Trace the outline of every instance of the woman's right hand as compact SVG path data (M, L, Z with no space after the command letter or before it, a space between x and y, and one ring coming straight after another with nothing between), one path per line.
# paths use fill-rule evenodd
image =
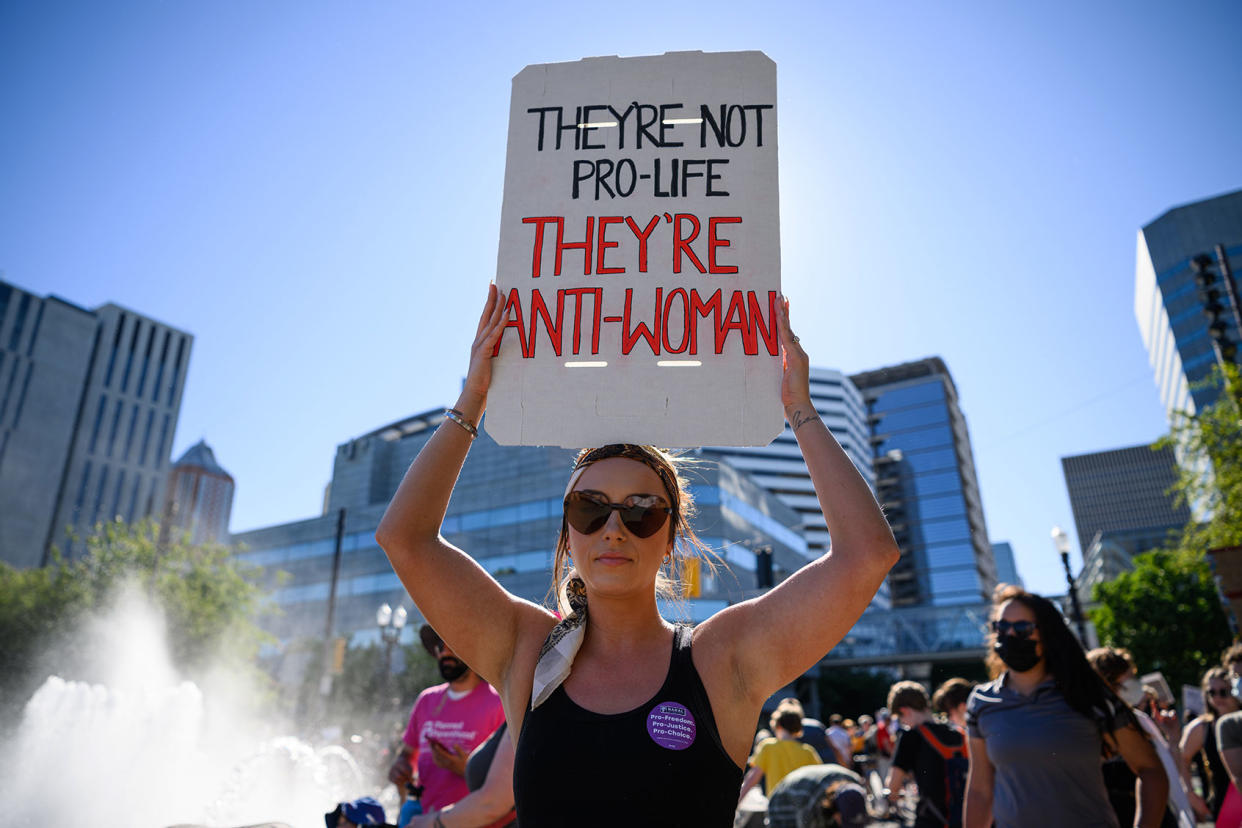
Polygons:
M492 363L504 327L505 303L497 286L493 283L489 284L487 301L480 317L471 351L469 366L462 393L477 397L484 406L492 378Z

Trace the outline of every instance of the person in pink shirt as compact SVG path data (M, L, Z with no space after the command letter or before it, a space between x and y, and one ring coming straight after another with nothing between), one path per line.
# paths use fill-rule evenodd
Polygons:
M418 783L423 787L421 801L425 812L436 810L464 798L469 792L464 776L466 761L472 750L488 738L505 720L498 692L476 674L450 650L428 624L420 629L421 642L437 660L440 672L446 683L430 687L423 691L415 702L404 737L402 749L389 771L389 778L403 792L416 766Z

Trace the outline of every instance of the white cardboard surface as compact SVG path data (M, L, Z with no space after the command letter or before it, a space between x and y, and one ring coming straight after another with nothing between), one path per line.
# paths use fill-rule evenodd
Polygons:
M780 291L776 65L761 52L708 53L685 52L638 58L602 57L568 63L527 66L513 80L496 284L508 308L485 419L487 432L500 444L581 447L626 442L675 447L767 444L784 429L774 298ZM590 225L590 261L584 254Z

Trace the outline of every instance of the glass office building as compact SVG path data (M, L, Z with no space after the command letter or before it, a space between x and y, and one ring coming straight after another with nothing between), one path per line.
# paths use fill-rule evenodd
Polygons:
M935 357L852 375L851 379L863 394L869 416L878 495L903 554L888 578L893 606L966 604L988 600L996 582L996 570L985 524L966 421L959 406L955 385L942 359Z
M1152 367L1160 398L1170 415L1179 409L1193 414L1215 399L1216 389L1192 389L1193 385L1209 375L1216 361L1198 288L1193 279L1192 259L1204 254L1212 260L1212 270L1221 275L1221 252L1236 276L1242 269L1242 189L1222 195L1171 209L1138 231L1137 241L1134 312ZM1238 326L1228 309L1228 300L1222 296L1226 337L1242 347Z
M376 528L407 467L444 417L440 408L380 428L338 446L324 515L233 535L241 559L261 568L282 612L266 625L284 645L297 638L322 638L325 633L339 520L341 551L331 633L361 644L378 638L374 614L381 603L402 604L411 611L411 629L418 625L418 613L374 538ZM561 523L561 504L576 452L559 448L499 446L481 428L453 493L441 531L446 539L468 553L511 593L539 603L548 599L555 542ZM770 547L775 583L813 558L799 531L800 515L727 462L700 461L687 472L699 512L692 525L722 563L715 575L703 570L698 595L667 603L665 617L699 621L728 605L758 594L756 551Z

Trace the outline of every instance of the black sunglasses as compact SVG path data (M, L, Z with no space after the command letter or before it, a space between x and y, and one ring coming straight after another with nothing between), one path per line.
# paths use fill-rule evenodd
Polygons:
M1035 622L1023 620L1014 622L1002 620L994 620L991 625L992 629L999 635L1008 635L1011 631L1017 637L1021 639L1029 638L1035 631L1037 627Z
M612 503L600 495L583 491L573 491L564 499L564 511L567 522L578 532L588 535L593 534L604 527L612 510L618 511L623 525L638 538L646 538L652 536L664 526L672 510L659 495L630 495L620 503Z
M1231 691L1228 689L1222 689L1212 688L1207 691L1208 696L1224 698L1231 695Z

